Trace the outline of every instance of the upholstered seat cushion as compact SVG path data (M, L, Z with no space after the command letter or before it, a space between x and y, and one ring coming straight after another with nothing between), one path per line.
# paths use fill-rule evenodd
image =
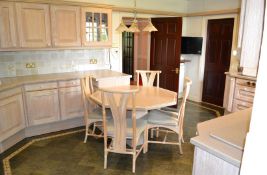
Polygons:
M176 121L178 120L177 117L177 113L173 112L158 110L152 110L147 114L148 120L148 124L163 125L173 126L177 126L178 122Z
M137 119L136 122L136 135L139 136L140 136L145 129L147 125L147 121L146 117L142 117L144 118ZM112 118L107 120L107 131L108 136L112 137L114 134L114 122ZM128 138L132 138L133 131L132 126L132 119L130 118L128 118L126 119L127 125L126 137Z

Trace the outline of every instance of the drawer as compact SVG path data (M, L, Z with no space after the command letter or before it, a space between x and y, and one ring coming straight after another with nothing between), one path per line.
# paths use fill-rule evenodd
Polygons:
M255 88L256 84L256 82L252 80L237 79L236 82L237 85L247 86L248 87Z
M234 112L242 110L249 108L253 106L253 103L243 101L236 99L234 99L233 106L233 111L231 112Z
M63 81L59 81L59 87L67 87L80 86L80 80L76 79L77 80L69 80Z
M255 88L253 87L244 86L240 85L236 85L235 94L235 98L240 100L249 102L253 103L253 101L255 93Z
M56 89L57 87L57 82L52 82L50 83L43 83L33 84L25 85L25 90L28 91L36 91L50 89Z
M8 90L5 90L0 92L0 99L3 99L9 97L14 96L18 94L21 94L22 92L21 88L19 87L11 89Z

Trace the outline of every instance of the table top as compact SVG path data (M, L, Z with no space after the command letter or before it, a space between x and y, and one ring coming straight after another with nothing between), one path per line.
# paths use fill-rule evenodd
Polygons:
M107 89L111 90L115 92L117 91L124 90L122 91L136 90L136 99L135 103L136 109L150 110L154 109L158 109L163 107L175 105L177 102L177 93L172 91L167 90L162 88L153 87L149 87L137 86L130 85L126 86L123 86L111 87ZM92 94L92 98L96 103L100 104L102 103L101 98L101 90L98 90ZM129 99L127 107L129 109L133 108L132 107L131 100ZM120 99L118 95L117 97L115 97L116 101ZM106 104L107 108L110 105Z

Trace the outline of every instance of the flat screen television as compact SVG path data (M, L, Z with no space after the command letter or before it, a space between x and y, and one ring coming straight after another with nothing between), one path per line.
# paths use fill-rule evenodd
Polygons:
M203 38L201 37L182 37L181 50L181 54L201 54L202 52L202 44Z

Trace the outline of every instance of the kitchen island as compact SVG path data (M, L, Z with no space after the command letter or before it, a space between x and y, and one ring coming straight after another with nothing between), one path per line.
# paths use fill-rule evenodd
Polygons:
M246 135L249 129L250 120L252 108L244 110L233 113L214 119L198 124L197 127L198 136L191 139L190 142L195 145L194 160L193 171L193 175L238 175L239 173L245 142Z
M83 114L83 107L81 95L80 78L84 77L89 75L93 77L93 81L95 88L124 85L129 85L131 76L126 74L109 70L93 70L91 71L82 72L62 73L26 76L6 78L1 78L0 93L0 154L4 151L25 138L42 134L78 127L84 125Z

